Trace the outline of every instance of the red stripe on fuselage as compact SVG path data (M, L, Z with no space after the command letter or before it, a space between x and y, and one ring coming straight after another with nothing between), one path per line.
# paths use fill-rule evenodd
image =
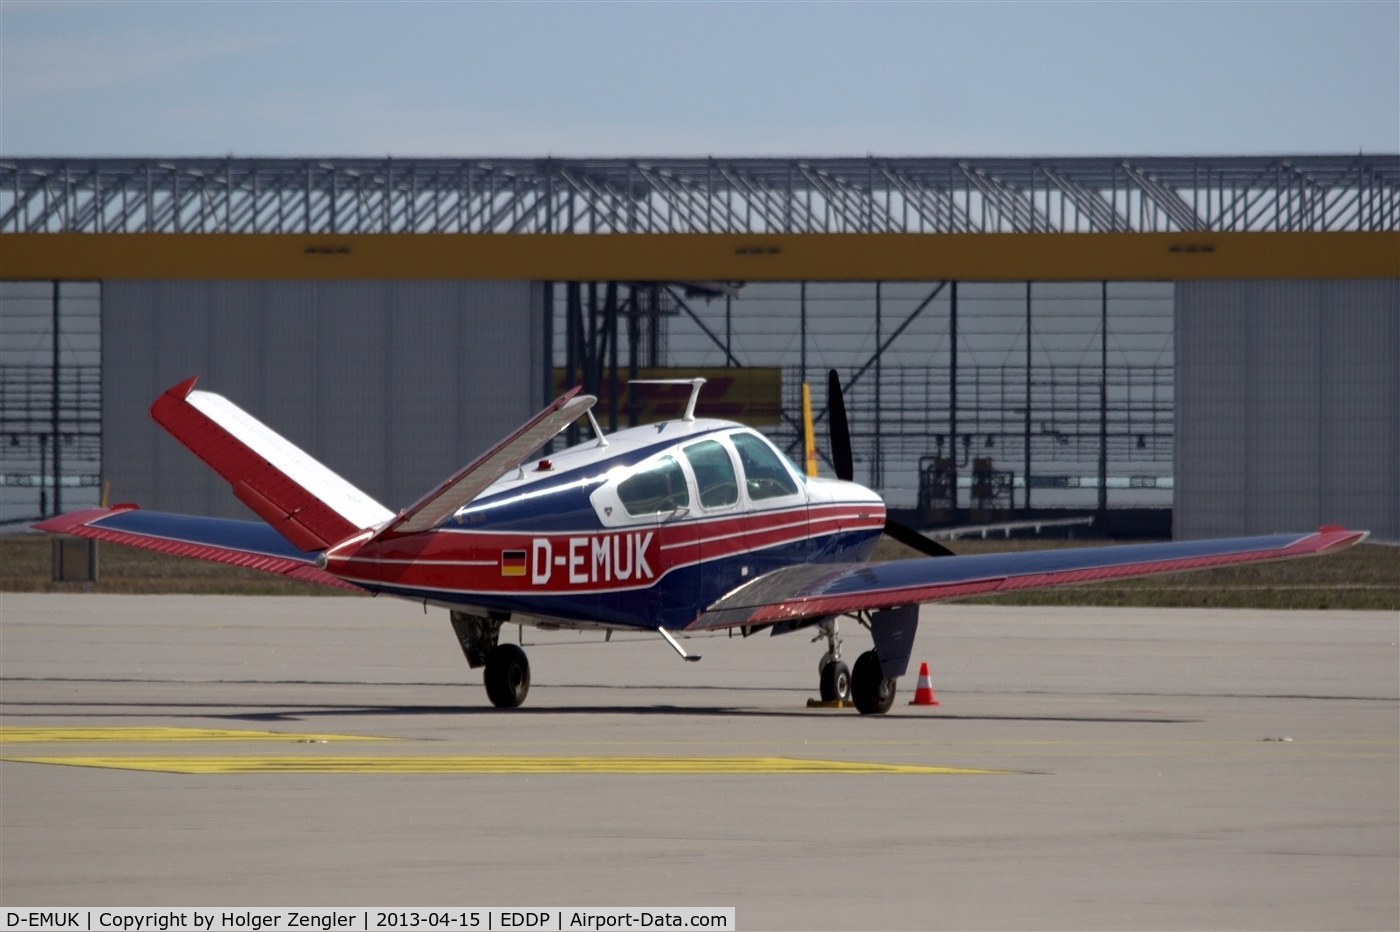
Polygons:
M651 586L674 569L845 531L883 528L884 508L872 505L814 505L791 508L729 515L656 525L535 534L511 531L445 529L396 539L376 541L357 549L337 548L327 552L327 571L357 581L462 592L517 594L548 594L621 591ZM526 573L520 577L501 574L503 552L526 550Z

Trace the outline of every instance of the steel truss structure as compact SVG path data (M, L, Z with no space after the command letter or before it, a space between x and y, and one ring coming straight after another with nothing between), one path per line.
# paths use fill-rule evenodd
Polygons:
M349 233L921 233L1400 231L1400 155L1318 156L1085 158L579 159L17 159L0 162L0 232Z

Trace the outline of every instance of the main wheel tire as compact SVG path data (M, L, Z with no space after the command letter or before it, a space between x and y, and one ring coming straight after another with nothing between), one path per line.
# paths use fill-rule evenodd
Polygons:
M820 695L822 700L827 702L839 700L845 702L851 700L851 675L848 667L842 661L831 661L823 667L820 677Z
M896 689L896 681L892 678L885 678L876 652L872 650L864 653L857 659L851 678L852 698L860 714L881 714L887 712L893 705Z
M484 676L485 687L490 701L498 708L514 708L520 706L527 696L530 684L530 670L526 654L519 646L512 644L499 644L487 654Z

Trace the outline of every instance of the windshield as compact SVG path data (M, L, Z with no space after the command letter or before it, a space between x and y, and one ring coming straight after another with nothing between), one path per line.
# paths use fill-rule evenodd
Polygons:
M798 488L789 471L782 463L777 453L759 436L747 432L730 435L738 454L744 471L749 498L755 501L797 494Z

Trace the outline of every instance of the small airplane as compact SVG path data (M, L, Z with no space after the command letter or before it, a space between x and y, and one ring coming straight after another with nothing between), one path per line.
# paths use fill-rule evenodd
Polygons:
M597 399L575 387L409 507L393 513L221 395L195 390L196 377L167 389L150 408L154 419L231 484L233 492L262 522L151 512L129 503L72 512L34 524L34 528L269 571L298 579L444 606L470 668L483 668L486 693L495 707L517 708L529 693L530 667L522 647L498 640L503 625L656 632L686 661L700 660L678 638L722 630L778 635L812 627L827 646L819 664L819 693L826 702L852 702L862 714L887 712L910 661L920 604L953 598L1336 552L1363 540L1368 533L1328 525L1314 532L1227 539L957 556L923 535L890 519L880 496L854 482L849 430L837 372L828 373L830 440L836 480L817 477L809 391L803 392L807 469L799 470L760 433L739 423L695 417L702 379L678 380L692 387L682 418L604 434L591 410ZM837 622L845 617L868 629L874 645L847 668ZM556 454L536 456L548 441L586 415L594 437ZM924 558L868 563L882 533L925 553Z

